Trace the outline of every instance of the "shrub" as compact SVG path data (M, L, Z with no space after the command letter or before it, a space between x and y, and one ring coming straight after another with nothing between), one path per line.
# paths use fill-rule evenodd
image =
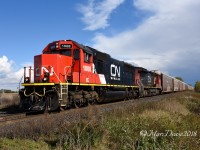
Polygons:
M96 146L102 139L103 133L104 133L102 128L96 123L92 122L94 121L87 122L89 121L83 121L69 125L65 124L64 123L61 127L59 133L59 146L63 148L64 149L90 149Z
M200 92L200 81L197 81L195 84L195 90L196 92Z

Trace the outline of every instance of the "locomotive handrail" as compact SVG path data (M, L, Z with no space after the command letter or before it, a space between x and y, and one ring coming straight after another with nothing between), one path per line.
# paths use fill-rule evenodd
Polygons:
M71 66L66 66L64 67L64 71L65 75L64 73L65 77L65 82L67 79L67 74L69 70L69 68L73 67ZM68 68L67 72L66 69L66 68Z
M20 86L22 82L23 76L22 76L19 82L19 85L18 90L20 91L21 86Z
M31 83L31 73L32 75L31 71L33 70L32 67L33 66L28 66L26 67L24 67L24 80L27 76L26 75L27 68L28 68L29 74L29 78ZM23 77L22 76L22 78L23 78Z
M45 96L45 90L46 90L44 86L43 90L43 94L40 94L36 92L35 93L35 89L34 92L33 92L28 95L26 93L26 89L24 90L24 94L27 98L28 97L34 94L35 94L41 97Z

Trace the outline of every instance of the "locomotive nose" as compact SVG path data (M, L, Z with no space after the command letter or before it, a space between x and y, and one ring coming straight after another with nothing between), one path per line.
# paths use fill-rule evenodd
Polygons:
M72 65L72 59L71 57L57 54L42 54L34 57L34 61L35 71L34 78L35 82L52 82L54 83L65 82L65 79L68 74L70 74L71 70L70 66Z

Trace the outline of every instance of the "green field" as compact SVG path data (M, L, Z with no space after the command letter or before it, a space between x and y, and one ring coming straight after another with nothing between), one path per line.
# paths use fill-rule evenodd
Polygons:
M66 122L60 125L54 130L48 130L48 126L44 126L44 131L39 130L39 127L34 127L34 124L27 133L13 134L15 135L0 138L0 149L25 149L57 149L95 149L104 150L108 149L115 150L134 150L159 149L157 150L169 149L176 150L178 149L195 150L199 149L200 145L200 94L192 92L184 92L175 97L159 101L143 102L138 103L136 108L131 106L124 109L117 109L105 114L102 114L100 118L90 116L76 123L71 124ZM50 129L54 121L48 123Z

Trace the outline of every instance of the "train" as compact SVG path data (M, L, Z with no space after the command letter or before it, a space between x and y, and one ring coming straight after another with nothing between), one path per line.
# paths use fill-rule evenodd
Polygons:
M158 71L151 71L142 67L135 66L129 63L112 58L109 54L100 51L91 47L84 45L72 40L59 40L48 44L43 50L42 54L34 56L34 67L24 67L24 81L20 84L24 87L19 90L20 100L20 108L26 111L52 111L72 108L73 107L78 107L87 106L88 104L103 103L125 100L157 95L165 93L182 91L187 90L193 90L193 87L175 78Z

